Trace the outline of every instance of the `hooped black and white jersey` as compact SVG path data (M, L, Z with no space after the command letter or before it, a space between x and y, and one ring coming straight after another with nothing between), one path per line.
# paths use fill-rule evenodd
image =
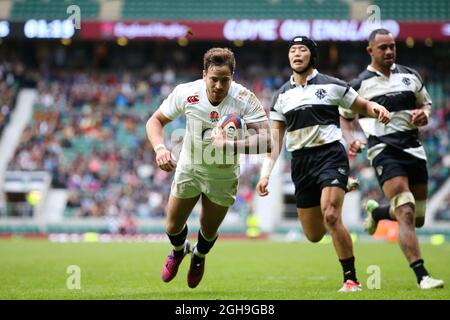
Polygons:
M307 78L307 82L304 86L295 84L292 75L290 80L283 85L274 97L271 108L270 116L271 120L282 121L286 123L286 142L287 150L291 152L300 149L314 147L340 140L342 137L339 120L339 105L344 109L349 109L358 96L355 90L347 83L336 78L319 73L315 68L312 74Z
M359 95L368 100L376 102L385 107L391 114L391 120L389 124L385 125L376 121L376 119L367 118L360 116L360 124L365 133L368 138L368 157L371 162L388 145L412 155L420 159L426 160L426 154L424 149L419 140L419 133L418 129L411 121L413 110L425 104L431 104L432 102L420 76L414 69L396 64L392 64L390 77L387 77L369 65L366 70L361 73L358 78L351 81L350 84L357 91ZM353 119L356 115L351 111L340 109L340 115L347 119Z

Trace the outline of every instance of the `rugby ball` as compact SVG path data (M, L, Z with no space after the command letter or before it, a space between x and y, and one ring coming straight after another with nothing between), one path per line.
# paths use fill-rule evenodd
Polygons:
M228 140L242 139L245 137L246 133L246 126L245 122L242 118L235 114L229 114L225 116L219 121L219 126L224 130Z

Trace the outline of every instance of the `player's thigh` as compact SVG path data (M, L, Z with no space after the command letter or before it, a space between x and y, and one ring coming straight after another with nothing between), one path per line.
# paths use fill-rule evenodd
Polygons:
M200 195L190 198L182 199L184 198L179 198L171 194L169 198L167 210L166 226L166 230L170 233L175 233L180 232L183 228L190 214L198 201Z
M317 242L321 240L325 234L326 230L324 225L324 221L322 213L320 206L314 206L316 207L304 208L297 208L297 213L304 232L309 241L313 242Z
M402 152L388 146L379 154L373 159L372 164L375 171L376 177L386 197L391 198L399 193L409 191L408 185L409 181L410 164L410 158Z
M395 196L401 193L406 192L410 192L408 176L396 176L394 177L389 179L384 182L382 186L382 189L386 197L390 200Z
M342 208L345 195L346 191L341 187L327 186L322 189L321 202L322 212L326 212L328 210L332 209L340 212Z
M410 185L409 187L411 192L413 193L415 200L420 200L418 201L425 200L426 200L428 196L428 184L417 184L413 185Z
M210 200L206 195L202 194L202 207L200 217L200 225L203 233L206 238L213 238L216 234L218 229L225 217L228 211L229 207L224 206L216 203Z
M412 223L416 224L415 217L415 211L413 211L405 205L410 202L409 198L408 198L411 193L409 185L408 177L403 176L400 176L389 179L383 185L383 191L385 195L391 202L391 209L394 213L395 217L398 222L402 222L401 225L408 225ZM394 197L396 198L395 202L399 201L403 203L396 205L392 204ZM418 223L420 226L423 222L419 219ZM412 201L416 202L414 199Z

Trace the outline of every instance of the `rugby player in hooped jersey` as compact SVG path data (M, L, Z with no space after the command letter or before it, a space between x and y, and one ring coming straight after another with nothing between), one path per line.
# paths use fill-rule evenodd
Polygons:
M205 53L203 61L204 66L203 79L178 85L148 121L146 127L148 137L156 153L156 162L162 170L169 171L176 170L167 209L166 231L173 247L164 263L162 271L162 281L169 282L174 278L185 255L191 251L190 244L187 240L188 228L186 222L196 203L201 199L200 227L197 243L193 246L190 266L187 277L188 286L195 289L204 275L205 256L213 246L218 236L218 229L230 207L234 202L238 187L239 169L239 153L263 153L271 151L271 138L268 119L263 107L255 95L243 86L232 81L236 62L232 51L225 48L212 48ZM176 162L172 153L164 144L163 127L182 114L186 114L186 131L179 160ZM249 132L255 132L241 140L227 140L225 133L218 125L219 119L233 112L245 121Z
M390 121L390 114L383 106L363 99L346 83L338 79L319 73L315 67L317 60L317 44L306 36L297 36L290 42L288 57L293 73L289 81L284 84L274 97L271 109L272 152L267 154L264 160L256 190L260 196L267 196L268 190L269 176L281 150L285 132L287 150L291 152L293 157L291 163L292 179L295 185L295 193L297 205L297 211L305 236L312 242L319 242L328 231L330 233L338 258L342 266L344 277L344 283L341 292L352 292L362 290L356 276L352 243L349 233L342 223L341 212L347 186L349 166L346 150L340 142L342 135L339 124L339 106L356 111L373 118L384 124Z
M399 232L398 241L401 249L416 276L418 286L422 289L444 288L444 280L432 278L426 269L420 252L419 243L415 229L424 226L428 188L427 158L425 150L419 140L419 127L427 125L431 112L431 99L418 72L411 68L396 63L396 45L392 34L387 29L376 29L370 34L367 51L371 58L371 64L354 80L349 83L364 98L384 104L392 114L392 120L388 126L382 126L366 118L353 121L356 116L355 112L341 111L341 124L346 138L350 146L350 153L358 153L366 142L353 139L351 131L364 131L368 138L368 157L375 171L376 176L385 196L391 201L389 206L380 206L376 201L371 199L366 202L365 207L367 214L364 224L365 229L370 235L375 234L379 220L398 220Z

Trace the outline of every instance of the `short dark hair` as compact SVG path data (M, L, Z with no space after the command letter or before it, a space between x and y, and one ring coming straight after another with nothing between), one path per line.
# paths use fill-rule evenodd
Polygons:
M230 69L232 74L234 73L236 62L234 54L229 48L211 48L205 53L203 61L204 70L206 71L211 66L222 66L227 65Z
M374 41L375 38L377 34L387 35L392 33L388 30L383 28L379 28L374 30L370 33L368 40L369 43L373 41Z

